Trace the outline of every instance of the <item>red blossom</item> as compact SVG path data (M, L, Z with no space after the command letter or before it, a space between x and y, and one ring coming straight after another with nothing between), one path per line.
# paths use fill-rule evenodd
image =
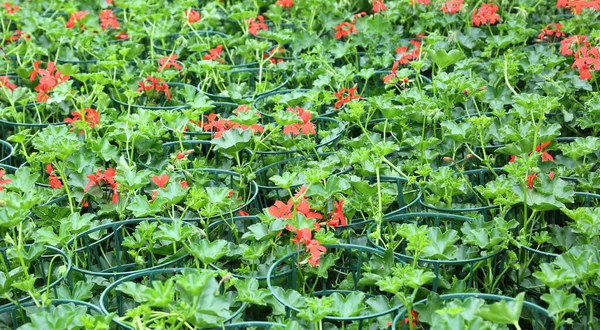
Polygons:
M458 13L461 9L463 5L464 0L449 0L444 3L441 8L442 11L447 14L453 14Z
M7 12L7 14L14 14L15 12L20 10L20 7L17 5L10 5L12 4L8 2L4 2L3 5L5 8Z
M570 8L572 12L577 15L581 14L583 9L591 9L595 11L600 10L600 0L557 0L556 8Z
M310 112L306 111L302 108L295 106L295 108L288 107L287 111L296 114L303 121L300 123L295 123L287 125L283 128L283 133L286 134L299 135L301 131L303 135L307 135L312 134L316 134L315 124L310 121L312 116Z
M409 63L410 61L418 59L421 53L421 42L416 40L409 40L410 44L413 46L411 52L408 51L409 47L408 45L399 47L396 48L397 58L397 62L404 65Z
M554 159L552 155L545 151L545 149L551 142L552 141L548 141L536 146L536 152L540 152L542 153L541 160L542 158L542 162L550 161L554 161Z
M38 93L37 102L45 102L49 98L48 93L52 90L58 85L59 85L71 78L69 76L62 74L62 72L56 70L54 62L48 62L47 69L43 69L39 67L42 62L38 60L33 63L34 69L30 74L30 81L34 81L38 75L40 76L39 83L35 88Z
M152 182L156 184L158 187L159 188L164 188L166 184L167 184L169 180L169 176L165 174L163 174L159 177L160 176L154 176L151 178Z
M562 28L562 24L558 23L550 23L545 26L537 37L538 39L543 40L546 38L550 39L550 37L558 38L566 36L565 35L565 33L561 30Z
M355 85L355 87L349 88L343 88L333 95L337 98L337 102L335 103L335 107L336 109L341 107L345 104L350 102L351 100L356 99L360 99L360 95L355 95L357 88Z
M99 122L99 114L96 110L89 108L85 108L80 111L72 112L71 114L72 118L65 118L65 122L73 125L74 122L79 121L85 121L90 128L94 128Z
M70 14L70 15L69 19L65 25L66 27L70 29L74 27L76 22L80 21L81 20L86 17L89 12L88 10L84 11L80 11ZM82 23L81 27L84 27Z
M271 63L275 65L279 63L285 62L284 59L279 58L275 58L274 56L276 52L280 53L284 53L285 49L279 46L277 46L268 51L263 54L263 59L268 59Z
M312 233L311 229L306 227L304 228L298 229L293 226L289 224L285 226L285 229L296 234L296 237L292 239L291 243L306 243L312 240Z
M253 35L256 36L259 31L262 30L268 30L268 26L264 23L264 17L261 15L257 15L257 17L255 18L250 18L248 21L248 32Z
M166 68L170 68L173 67L178 70L182 70L182 66L176 61L177 59L177 54L172 54L161 58L157 60L159 67L156 72L160 72Z
M572 35L560 41L561 46L560 49L562 56L568 56L573 55L574 51L573 48L578 49L582 46L589 47L591 45L587 41L587 36L581 35Z
M292 217L292 215L293 201L290 199L287 204L282 202L283 201L276 200L273 206L269 207L268 212L273 216L277 218L284 219L288 219Z
M0 87L10 89L8 90L14 91L17 87L16 85L10 82L10 77L6 76L0 76Z
M293 5L294 4L293 0L278 0L275 4L280 6L284 8L291 8Z
M189 184L187 180L183 180L185 181L181 181L180 184L181 188L185 188L189 187Z
M4 169L0 169L0 191L2 191L4 189L3 185L8 183L12 182L12 180L8 178L4 178L5 173L6 173Z
M5 39L9 42L13 42L18 40L21 38L23 38L29 40L30 38L30 36L21 31L17 29L16 29L10 37L11 38Z
M380 11L384 11L386 10L386 6L383 1L384 0L373 0L373 6L372 11L375 13L379 13Z
M335 201L334 200L334 204L336 208L331 219L327 222L327 225L334 227L342 226L346 226L347 224L343 211L343 205L344 201L342 198L339 202Z
M264 128L260 124L256 123L249 126L241 124L225 119L218 119L217 114L213 113L205 116L206 120L203 124L199 121L196 123L205 131L213 131L214 133L213 138L220 138L224 132L234 128L239 128L243 130L252 129L254 133L258 132L260 133L264 132ZM236 112L241 108L237 107ZM257 115L260 117L260 114Z
M317 266L319 263L320 258L322 254L326 252L326 248L320 244L317 240L311 240L307 243L306 248L306 250L309 251L310 255L311 255L308 260L309 264L312 266Z
M358 30L356 30L355 25L349 22L343 22L338 25L334 26L335 31L336 29L335 37L336 39L340 39L344 37L346 37L353 33L358 33Z
M116 170L113 168L107 168L102 174L102 169L98 168L95 174L91 174L86 177L90 180L84 189L84 192L86 192L92 187L96 185L100 186L100 185L104 183L108 185L113 192L112 201L115 205L118 201L118 189L116 181L115 183Z
M537 173L533 173L532 175L527 176L527 187L528 189L532 189L533 187L534 181L537 177Z
M119 28L119 24L116 18L116 17L111 9L105 9L100 12L99 17L101 23L100 25L102 29L112 28L113 29L117 29Z
M496 13L499 8L498 6L492 3L482 4L480 8L476 9L472 12L472 26L479 26L483 24L494 24L500 21L500 16Z
M579 71L581 81L582 80L588 80L592 78L590 69L596 70L596 71L600 70L600 49L593 47L582 46L575 54L575 60L571 68L577 68Z
M169 90L169 85L161 78L156 78L149 76L142 82L138 82L139 88L135 91L139 92L148 91L154 90L160 93L161 92L165 93L168 100L172 99L171 98L171 94Z
M200 21L201 17L200 12L199 14L195 9L185 10L184 14L187 19L189 24L192 24L197 22Z
M223 61L225 60L220 58L222 52L223 46L224 45L219 44L218 46L214 48L209 50L209 54L205 54L203 58L203 59L208 61L209 60L218 61L222 63L225 62Z
M247 212L243 210L241 210L238 212L240 216L248 216L251 215Z

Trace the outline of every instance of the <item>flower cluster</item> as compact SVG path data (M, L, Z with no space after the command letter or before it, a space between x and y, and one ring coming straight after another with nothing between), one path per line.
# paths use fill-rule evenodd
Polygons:
M158 92L163 92L166 96L169 101L171 98L171 94L169 90L169 85L161 78L156 78L149 76L142 82L138 82L139 88L135 91L140 92L145 92L154 90Z
M336 109L341 107L345 104L350 102L351 100L356 99L360 99L360 95L355 95L357 89L356 85L355 87L349 88L344 88L340 89L337 93L334 93L334 95L337 99L336 103L334 105Z
M205 54L203 58L204 60L208 61L212 60L213 61L217 61L221 63L225 60L220 58L222 52L223 46L224 45L220 44L214 48L210 49L208 54Z
M6 173L4 169L0 168L0 190L1 192L4 188L3 185L8 183L12 182L12 180L8 178L4 178L4 176Z
M163 173L161 176L153 176L151 179L152 182L157 185L158 188L154 190L153 191L151 195L151 199L155 201L157 194L158 196L158 190L159 189L163 189L166 190L166 186L170 178L168 175ZM180 184L181 188L185 188L189 187L189 183L185 180L180 182Z
M61 72L57 70L54 62L48 62L47 69L41 69L40 67L41 61L38 60L33 63L34 69L30 74L30 81L34 81L38 75L40 76L38 85L34 88L38 93L37 98L37 102L43 102L47 101L49 97L48 94L50 92L57 86L61 84L70 79L70 76L65 75Z
M113 29L117 29L119 28L119 24L112 10L108 9L101 11L100 15L99 13L99 18L101 23L100 25L102 29L112 28Z
M372 10L374 13L378 13L386 10L386 6L383 1L384 0L373 0L373 6Z
M113 195L112 196L112 203L117 204L119 199L117 184L115 181L116 169L112 168L107 168L103 173L101 169L97 169L96 173L88 175L87 178L90 180L84 189L84 192L87 192L91 187L96 186L101 186L103 183L108 185L108 186L112 191Z
M264 59L268 59L273 65L278 65L276 64L285 62L284 59L280 58L276 58L274 57L276 53L285 53L285 49L279 46L277 46L264 53L263 56Z
M189 24L192 24L197 22L200 21L201 17L200 13L198 13L195 9L185 10L184 14Z
M409 62L419 58L421 53L421 42L414 40L409 41L413 48L409 53L409 46L403 46L396 48L397 60L399 63L404 65L409 63Z
M453 14L458 13L461 9L463 5L464 0L449 0L444 3L441 8L442 11L447 14Z
M487 3L489 4L484 4L479 8L473 11L472 16L472 26L479 26L483 24L494 24L500 21L500 16L496 13L499 8L498 6L492 3Z
M14 91L17 87L16 85L10 82L10 77L8 76L0 76L0 88L6 88L12 91Z
M335 36L336 39L340 39L354 33L358 33L358 30L356 29L354 24L349 22L343 22L333 27L336 31Z
M8 2L4 2L3 5L8 15L9 14L13 14L21 9L20 8L18 5L10 5L12 4Z
M62 182L56 175L54 170L52 166L52 164L47 164L45 169L48 175L49 175L49 179L48 179L50 187L53 189L58 189L63 187L63 183Z
M99 123L99 114L96 110L89 108L85 108L80 111L76 111L71 113L72 118L66 118L64 121L74 126L74 122L80 121L84 121L88 127L93 128Z
M80 11L70 14L69 20L64 24L67 28L71 29L75 27L75 23L81 20L87 16L89 12L88 10L84 11ZM82 28L86 27L82 23L80 26Z
M239 128L243 130L252 129L254 133L258 132L260 133L264 132L264 128L260 124L256 123L251 125L244 125L227 119L219 118L217 114L214 113L204 116L207 121L203 122L199 120L196 122L191 122L201 127L205 131L210 132L214 132L213 137L216 138L220 138L223 133L232 129ZM236 109L236 113L244 112L248 112L250 110L248 106L241 105ZM260 117L260 113L256 116Z
M264 23L264 17L261 15L257 15L257 17L255 18L250 18L248 21L248 32L253 35L256 36L260 30L268 30L268 26Z
M291 8L293 5L294 4L293 0L278 0L275 4L280 6L284 8Z
M313 115L309 112L300 107L296 106L294 108L288 107L287 111L291 112L300 117L302 123L296 123L290 124L285 126L283 130L284 134L299 135L301 131L303 135L307 135L312 134L316 134L315 128L315 124L310 121L312 116Z
M580 35L573 35L564 39L559 43L561 44L560 51L563 56L570 56L574 54L574 61L572 68L577 68L581 80L590 80L592 77L592 69L596 71L600 70L600 52L598 48L592 47L588 41L586 36Z
M600 9L600 0L557 0L556 9L565 8L570 8L572 12L577 15L581 14L583 9L591 9L596 11Z
M161 58L157 60L159 67L156 72L160 72L165 69L173 67L174 68L178 70L182 70L182 66L176 61L177 59L177 54L172 54Z
M557 38L564 37L565 33L561 30L563 25L559 23L550 23L545 26L537 37L537 38L541 40L553 38L551 39Z

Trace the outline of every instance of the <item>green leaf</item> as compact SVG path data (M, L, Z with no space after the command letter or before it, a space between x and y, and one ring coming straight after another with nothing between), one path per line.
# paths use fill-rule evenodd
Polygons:
M333 303L335 307L333 314L344 318L357 316L366 308L363 302L365 297L364 293L355 291L345 296L340 293L336 292L330 295L331 299L333 299Z
M199 259L202 263L206 264L210 264L215 262L224 256L228 253L227 245L228 245L227 241L219 239L212 242L206 239L202 239L197 242L190 244L190 253L194 258Z
M236 290L237 288L238 295L237 299L240 301L255 305L263 306L267 305L266 298L271 295L269 290L263 288L259 288L259 282L255 278L249 277L245 281L238 279L234 279L234 283Z
M444 49L438 49L436 50L430 49L428 53L433 62L439 67L437 68L443 69L449 66L454 64L464 57L464 55L461 51L457 49L452 49L449 53Z
M218 150L224 153L232 155L244 149L249 143L252 139L253 134L251 129L243 130L239 128L235 128L227 131L223 133L221 137L216 139L211 140L211 143L215 145L215 150Z
M484 319L495 323L504 324L511 324L513 325L518 324L522 311L525 293L521 293L512 301L507 301L505 300L499 301L490 305L483 305L476 314Z
M548 311L550 316L561 314L570 313L576 313L579 311L579 307L583 301L583 300L579 298L573 293L569 293L565 290L561 289L550 288L550 293L547 293L541 296L541 299L547 303L548 303Z

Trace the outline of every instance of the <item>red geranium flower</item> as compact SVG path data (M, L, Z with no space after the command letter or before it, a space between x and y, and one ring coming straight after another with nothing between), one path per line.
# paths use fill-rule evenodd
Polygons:
M294 4L293 0L278 0L275 4L280 6L284 8L291 8L293 5Z
M35 88L38 93L37 102L45 102L49 98L48 93L58 85L63 83L71 78L66 75L62 74L62 72L56 70L54 62L48 62L47 69L43 69L39 67L41 61L38 60L33 63L34 69L30 74L30 81L34 81L38 75L40 76L39 83Z
M82 120L86 122L90 128L94 128L99 122L99 114L96 110L89 108L85 108L80 111L72 112L71 114L72 118L65 118L64 121L72 125L77 121L82 121Z
M554 159L552 155L545 151L545 149L551 142L552 141L548 141L536 146L536 152L541 152L542 154L541 159L542 157L542 162L550 161L554 161Z
M442 5L441 10L445 13L449 14L453 14L458 13L461 9L463 5L464 0L449 0Z
M116 18L116 17L111 9L105 9L99 14L99 18L101 23L100 25L102 29L106 29L109 27L113 29L117 29L119 28L119 24Z
M280 201L279 200L275 201L274 205L270 207L269 206L268 212L273 216L277 218L284 219L288 219L292 217L292 215L293 201L290 199L287 204Z
M7 14L14 14L15 12L20 10L20 7L17 5L12 5L8 2L4 2L3 5L5 8L7 12Z
M343 212L343 205L344 201L342 198L339 202L335 201L334 200L334 204L336 208L331 219L327 222L328 225L333 227L337 227L341 225L346 227L347 223Z
M178 70L182 70L182 66L176 61L177 59L177 54L172 54L161 58L157 60L158 64L160 65L158 69L157 68L157 72L160 72L166 68L170 68L173 67Z
M373 0L373 6L372 10L374 13L378 13L381 11L385 11L386 9L386 7L383 1L384 0Z
M581 81L582 80L588 80L592 78L591 70L589 69L600 70L600 49L593 47L582 46L575 54L575 60L571 68L577 68L579 71Z
M473 26L478 26L484 24L494 24L500 21L500 16L496 13L499 8L498 6L492 3L484 4L479 8L474 10L472 14L472 22Z
M307 244L306 249L310 254L311 255L308 261L311 266L315 266L319 264L320 256L321 258L322 253L326 252L326 248L320 244L317 240L310 240Z
M565 33L561 30L562 28L562 24L558 23L550 23L545 26L537 37L538 39L543 40L547 37L549 37L548 38L553 36L556 38L564 37Z
M293 226L288 224L285 228L287 230L296 233L296 237L290 242L297 243L306 243L312 240L312 232L310 228L304 228L298 229Z
M336 109L341 107L345 104L350 102L351 100L356 99L360 99L360 96L356 95L354 95L357 89L356 85L355 87L349 88L343 88L339 91L333 95L337 98L337 102L335 103L335 107Z
M248 32L253 35L257 35L258 31L263 30L268 30L268 26L264 23L264 17L261 15L257 15L257 17L255 18L250 18L248 21Z
M92 186L97 185L99 186L104 183L108 185L112 190L113 194L112 201L115 205L118 201L118 189L116 181L115 183L116 170L113 168L107 168L103 174L101 169L97 169L96 173L88 175L87 178L90 180L84 190L86 193Z
M70 14L70 17L68 21L65 25L66 27L70 29L74 27L76 22L81 20L86 17L89 12L88 10L84 11L80 11ZM84 27L82 23L81 27Z
M163 174L159 177L160 176L154 176L150 179L159 187L157 188L164 188L166 184L167 184L169 180L169 176L165 174Z
M297 106L294 108L288 107L288 111L295 114L302 119L302 123L296 123L285 126L283 130L284 134L299 135L301 131L305 135L316 134L315 124L310 121L312 116L310 112L306 111L302 108Z
M10 82L10 78L7 76L0 76L0 87L6 88L12 91L14 91L17 87L16 85Z
M199 14L195 9L185 10L184 14L187 19L189 24L192 24L196 22L200 21L201 17L200 12Z
M222 63L224 62L224 60L220 58L222 51L223 46L220 43L218 46L214 48L209 50L209 54L205 54L203 58L203 59L208 61L209 60L218 61Z
M62 188L63 185L61 180L54 174L54 170L53 169L52 164L47 164L46 167L46 171L49 176L49 184L52 189L57 189Z
M165 94L168 100L172 99L171 98L171 94L169 90L169 85L161 78L156 78L149 76L142 82L138 82L139 87L136 91L138 92L156 90L154 91L166 93Z
M3 185L8 183L12 182L12 180L8 178L4 178L5 172L5 170L4 169L0 169L0 190L1 192L4 188Z
M335 37L336 39L340 39L344 37L346 37L353 33L358 33L358 30L356 30L355 25L349 22L343 22L338 25L334 26L335 31L336 29Z
M580 35L574 35L566 38L560 41L561 46L560 49L563 56L573 55L574 52L573 47L578 50L582 46L590 47L590 43L586 41L588 36Z

